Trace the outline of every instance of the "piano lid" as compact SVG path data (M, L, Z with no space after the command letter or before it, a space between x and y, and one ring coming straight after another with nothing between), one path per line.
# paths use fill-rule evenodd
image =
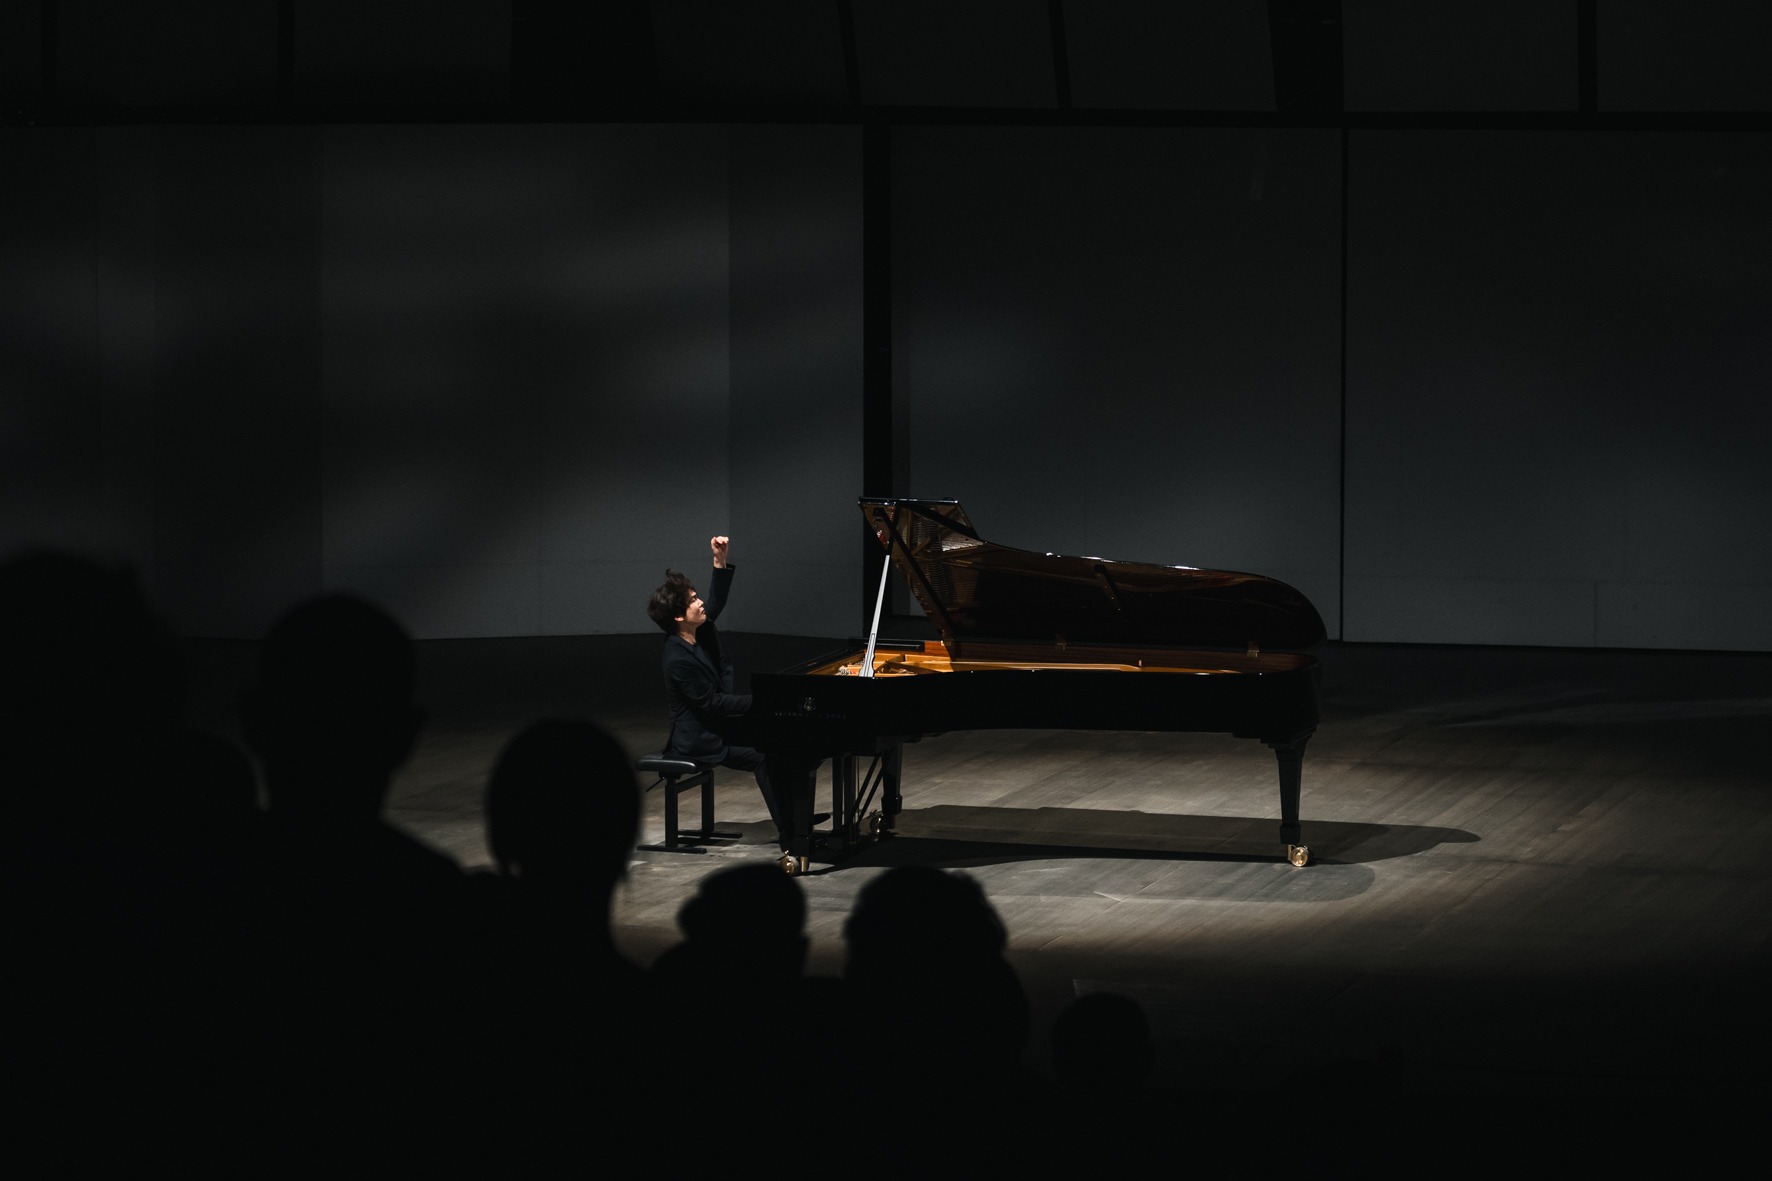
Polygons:
M1279 581L1253 574L1036 553L982 540L958 501L861 498L861 512L955 655L967 641L994 640L1056 645L1115 646L1302 650L1324 641L1327 631L1316 609L1302 593Z

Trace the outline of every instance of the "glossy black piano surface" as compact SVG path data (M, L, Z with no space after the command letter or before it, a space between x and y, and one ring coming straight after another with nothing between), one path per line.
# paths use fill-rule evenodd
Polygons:
M1005 728L1220 732L1259 740L1275 751L1279 765L1282 840L1294 865L1308 860L1297 817L1303 748L1318 723L1320 668L1303 650L1324 640L1323 622L1306 597L1283 583L1257 575L1033 553L982 540L956 501L861 500L863 515L943 637L940 641L879 641L869 661L861 643L794 669L752 675L753 708L730 732L731 739L769 753L773 775L794 816L784 868L801 873L812 850L811 815L816 768L828 758L833 765L833 830L824 844L833 850L890 832L902 804L899 743L951 730ZM854 774L857 755L874 759L863 782ZM877 789L881 810L865 821L861 815Z

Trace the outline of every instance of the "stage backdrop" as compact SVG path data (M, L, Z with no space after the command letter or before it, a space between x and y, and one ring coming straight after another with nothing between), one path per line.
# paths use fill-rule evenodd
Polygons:
M1772 218L1772 139L1761 133L1357 132L1350 148L1347 501L1345 638L1353 640L1772 650L1772 400Z
M38 542L73 546L133 561L178 629L192 635L255 636L288 604L326 588L358 591L387 605L421 637L644 631L643 600L669 565L705 571L709 534L731 533L744 574L730 627L823 634L853 631L859 422L859 134L856 129L485 125L6 130L0 142L19 182L0 191L4 406L0 549Z
M730 532L742 573L733 629L844 636L858 629L857 491L959 497L991 538L1034 549L1257 571L1298 584L1347 640L1772 650L1772 468L1765 462L1772 311L1772 165L1764 132L1355 131L1346 148L1335 130L900 127L890 138L894 404L901 445L892 489L860 489L860 131L855 127L466 126L11 128L0 133L11 182L0 193L0 549L47 540L136 561L156 599L186 634L251 637L297 598L334 587L381 599L423 637L644 631L639 605L666 565L703 570L707 535Z
M902 419L901 493L962 500L982 534L995 541L1033 550L1262 573L1291 583L1311 597L1335 635L1339 608L1340 362L1340 151L1337 133L1309 130L904 128L893 136L894 407Z

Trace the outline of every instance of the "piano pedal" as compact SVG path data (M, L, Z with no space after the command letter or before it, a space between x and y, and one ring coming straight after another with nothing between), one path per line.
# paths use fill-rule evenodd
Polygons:
M802 856L796 856L790 853L785 853L779 858L778 865L789 876L802 876L808 872L809 858Z
M1310 858L1310 852L1307 845L1287 845L1287 859L1292 865L1301 867L1306 865Z

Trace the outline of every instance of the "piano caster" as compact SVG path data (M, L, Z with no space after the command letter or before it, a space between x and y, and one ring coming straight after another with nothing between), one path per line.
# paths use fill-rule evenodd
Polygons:
M868 816L864 823L864 838L870 842L877 842L885 836L890 835L890 830L886 828L884 815L880 811L875 811Z
M808 872L809 858L802 856L797 857L790 853L784 853L779 859L778 864L784 873L790 876L802 876Z
M1304 866L1309 862L1310 854L1308 846L1300 845L1287 845L1287 859L1294 866Z

